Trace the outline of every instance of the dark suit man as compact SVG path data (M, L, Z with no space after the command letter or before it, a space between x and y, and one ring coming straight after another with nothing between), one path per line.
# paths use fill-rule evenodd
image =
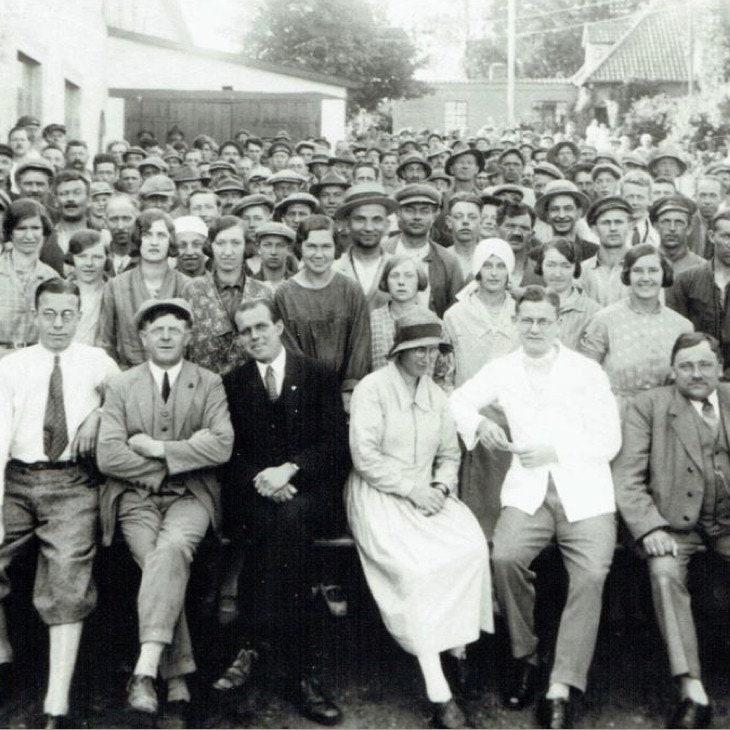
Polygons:
M338 495L349 465L345 420L336 373L317 361L284 349L281 342L283 324L267 300L253 300L240 304L235 319L244 349L252 359L223 376L235 434L233 453L224 478L224 511L228 532L234 541L244 532L254 544L249 550L255 561L255 582L250 591L254 607L247 614L253 619L246 628L256 650L261 650L261 640L267 640L279 650L284 668L298 679L297 698L304 715L321 724L333 725L342 717L338 707L327 698L314 671L316 643L309 568L312 529L332 512L333 497ZM252 654L245 647L215 686L220 691L245 684L250 675Z
M140 654L128 686L128 704L136 711L155 715L159 705L154 683L159 671L167 683L167 714L174 702L177 713L184 713L190 698L184 676L196 670L184 610L184 601L193 553L211 525L217 531L220 525L220 490L215 469L229 460L234 439L221 377L182 358L191 336L192 313L186 301L177 298L144 301L134 317L148 360L121 374L109 384L101 423L97 453L99 469L110 478L99 495L104 544L110 544L117 521L133 557L143 571L138 597Z
M690 558L704 544L730 562L730 385L718 383L722 368L717 340L703 332L680 335L674 346L671 359L676 384L642 393L635 398L623 425L623 446L613 465L617 505L639 550L647 560L657 621L666 644L672 674L678 681L681 698L669 726L676 728L708 727L711 715L709 701L701 681L696 634L687 587L687 571Z

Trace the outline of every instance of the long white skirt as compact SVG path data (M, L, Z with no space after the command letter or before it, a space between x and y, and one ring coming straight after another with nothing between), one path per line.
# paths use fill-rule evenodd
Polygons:
M488 547L479 524L470 509L455 497L449 497L439 514L427 517L406 499L379 491L366 483L353 470L346 486L345 497L348 518L369 587L377 603L386 627L403 649L415 655L439 652L476 641L481 631L494 631Z

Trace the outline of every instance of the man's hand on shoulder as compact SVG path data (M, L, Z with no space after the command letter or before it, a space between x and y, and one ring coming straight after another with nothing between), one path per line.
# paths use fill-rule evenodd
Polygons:
M165 455L164 442L156 440L146 434L140 433L134 435L128 439L128 445L134 452L143 457L155 459L164 459Z

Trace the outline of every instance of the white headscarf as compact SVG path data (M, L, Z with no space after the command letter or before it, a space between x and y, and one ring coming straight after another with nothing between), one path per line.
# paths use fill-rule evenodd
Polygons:
M481 269L490 256L496 256L505 264L508 274L508 281L514 272L515 266L515 259L513 251L507 242L499 238L494 237L480 241L475 248L472 256L471 267L472 273L475 278ZM461 300L470 295L479 289L479 283L473 279L456 295L457 300Z

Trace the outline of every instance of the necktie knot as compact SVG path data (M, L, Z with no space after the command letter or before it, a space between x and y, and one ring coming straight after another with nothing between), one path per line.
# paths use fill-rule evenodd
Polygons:
M708 399L703 399L701 410L703 419L713 433L717 434L719 431L719 419L716 411L713 405Z

